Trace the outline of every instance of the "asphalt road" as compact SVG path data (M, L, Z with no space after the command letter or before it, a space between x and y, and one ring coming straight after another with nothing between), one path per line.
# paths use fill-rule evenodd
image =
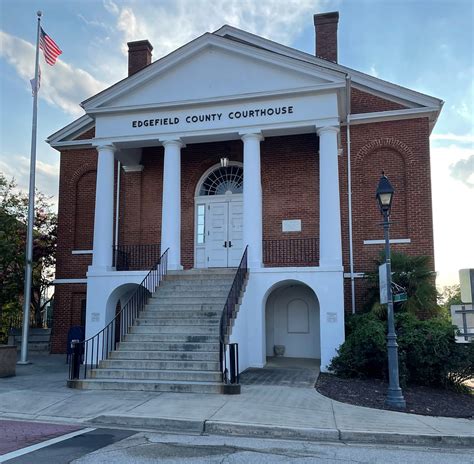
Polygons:
M219 463L223 464L254 463L309 463L324 464L328 463L413 464L417 463L424 464L474 464L474 449L419 447L409 447L382 445L367 445L316 443L297 441L233 437L164 434L110 429L96 429L59 442L7 461L12 464L61 464L65 463L82 464L120 464L149 463L172 464L185 463L200 464Z

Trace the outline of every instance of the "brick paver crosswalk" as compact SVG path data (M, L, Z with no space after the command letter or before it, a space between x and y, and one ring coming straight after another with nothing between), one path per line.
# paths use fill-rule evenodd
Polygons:
M79 430L81 427L34 422L4 420L0 420L0 455L2 455L29 446L66 434Z

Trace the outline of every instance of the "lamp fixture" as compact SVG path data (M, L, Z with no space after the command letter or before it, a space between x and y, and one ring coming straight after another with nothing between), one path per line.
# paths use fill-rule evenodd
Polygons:
M389 217L393 198L394 190L391 184L388 179L382 171L382 176L380 179L376 193L376 198L378 202L380 210L383 216L385 214Z

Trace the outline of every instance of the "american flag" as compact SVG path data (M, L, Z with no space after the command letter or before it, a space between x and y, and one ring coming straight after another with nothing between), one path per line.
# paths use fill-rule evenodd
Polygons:
M40 36L39 45L41 50L43 50L44 56L46 63L52 66L56 63L56 59L62 52L57 45L51 38L51 37L46 34L42 28L40 28Z

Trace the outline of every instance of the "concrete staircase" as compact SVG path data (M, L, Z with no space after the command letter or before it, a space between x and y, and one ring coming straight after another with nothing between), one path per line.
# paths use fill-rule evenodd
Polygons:
M28 335L28 353L33 354L50 354L51 345L50 341L51 337L51 328L29 328ZM14 329L14 331L9 335L8 340L8 345L16 345L19 352L21 350L22 336L22 329Z
M176 271L170 271L163 281L116 350L111 353L109 359L101 361L98 369L91 370L87 379L69 381L69 386L77 388L108 390L130 390L168 392L222 393L222 386L219 359L219 341L220 317L235 275L236 269L223 269Z

